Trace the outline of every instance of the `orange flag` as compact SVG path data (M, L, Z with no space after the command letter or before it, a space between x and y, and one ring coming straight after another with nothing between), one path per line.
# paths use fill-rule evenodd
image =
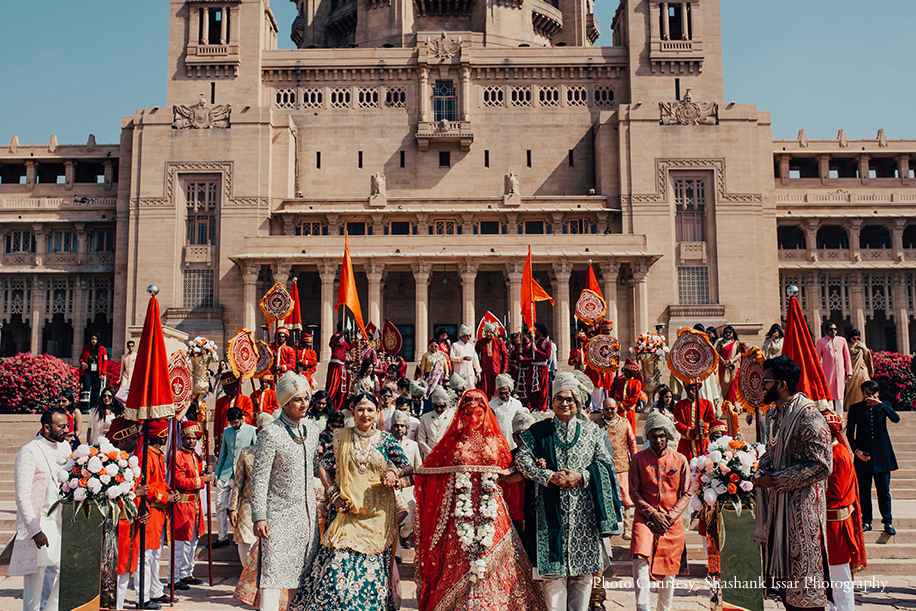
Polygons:
M357 325L367 340L368 336L363 322L359 300L357 292L348 243L348 235L345 231L345 250L337 303L334 308L339 311L340 305L344 305L350 310L353 315Z
M587 280L587 284L586 288L591 291L595 293L603 299L603 294L601 290L595 274L592 267L590 260L589 262Z
M523 320L527 325L529 329L533 329L536 320L535 309L535 303L538 301L549 300L553 305L553 300L539 284L535 281L532 273L531 254L531 248L530 245L524 268L521 290L521 309Z

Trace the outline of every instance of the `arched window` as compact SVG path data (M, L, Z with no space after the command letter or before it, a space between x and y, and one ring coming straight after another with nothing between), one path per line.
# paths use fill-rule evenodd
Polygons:
M860 237L860 247L866 249L887 249L891 248L891 237L887 228L881 225L867 225L861 228Z
M778 248L784 250L802 250L806 249L806 237L804 231L796 225L781 225L777 227Z
M817 236L817 249L849 249L849 242L847 232L842 226L836 225L824 225L818 229Z

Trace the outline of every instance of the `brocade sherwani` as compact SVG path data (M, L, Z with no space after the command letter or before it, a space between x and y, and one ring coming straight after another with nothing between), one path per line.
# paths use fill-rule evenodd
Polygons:
M318 430L312 421L303 418L297 427L284 414L262 429L257 438L253 471L251 501L253 522L266 520L270 538L260 540L261 558L260 588L265 589L293 589L299 587L304 566L311 567L318 549L317 500L314 491L314 477L316 456L318 445ZM303 439L303 443L297 443L293 437Z
M783 407L771 407L766 414L766 453L758 460L761 472L772 475L775 486L761 490L763 503L757 515L756 538L764 543L763 572L768 588L782 593L786 603L799 607L816 607L827 605L826 593L822 584L830 579L827 570L825 525L826 515L826 485L832 466L832 438L828 425L811 400L799 392ZM769 580L783 582L773 588Z
M612 529L616 529L619 522L619 499L611 454L605 432L592 423L578 418L566 423L554 417L535 423L521 435L526 445L520 446L515 457L515 466L523 476L539 484L536 503L537 523L537 555L532 560L540 576L579 576L600 572L606 568L601 549L601 536L607 525L600 518L592 479L595 472L607 474L614 480L602 483L613 486L613 495L617 501L616 516L609 516ZM577 487L567 490L559 489L549 482L551 475L564 468L582 474L583 479ZM551 552L549 541L557 537L561 553L559 559ZM537 466L536 459L546 459L547 469ZM559 519L559 525L551 524L554 519Z

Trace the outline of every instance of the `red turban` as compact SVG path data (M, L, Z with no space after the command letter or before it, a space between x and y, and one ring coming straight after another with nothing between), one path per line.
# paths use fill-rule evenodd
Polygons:
M160 418L158 419L153 419L149 421L149 428L148 437L151 439L164 439L168 437L169 424L169 420L164 418Z
M139 433L138 422L121 417L116 417L111 423L106 437L111 441L120 441L135 435Z
M182 423L181 428L181 436L182 438L193 435L194 437L202 436L202 430L200 425L197 421L189 420Z

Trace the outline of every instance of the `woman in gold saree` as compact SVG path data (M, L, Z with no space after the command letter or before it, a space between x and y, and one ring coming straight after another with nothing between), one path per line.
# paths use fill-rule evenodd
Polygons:
M343 428L335 433L332 452L325 452L319 464L319 475L330 503L328 525L321 539L322 546L314 565L306 568L302 584L289 607L291 611L385 611L391 594L392 552L397 530L393 487L410 485L408 461L403 451L391 435L376 428L378 413L377 402L371 394L355 397L353 410L356 426Z

